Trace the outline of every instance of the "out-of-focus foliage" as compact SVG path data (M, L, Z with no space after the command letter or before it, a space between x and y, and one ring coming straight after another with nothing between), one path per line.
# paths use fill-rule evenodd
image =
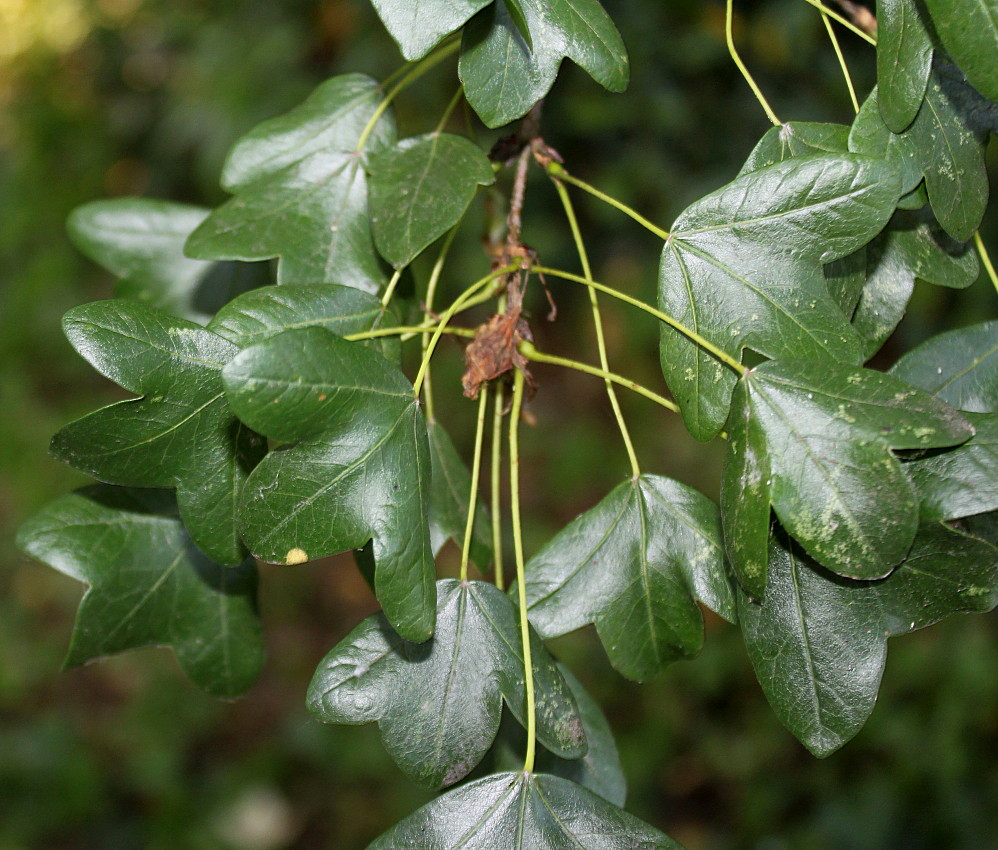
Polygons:
M112 281L71 247L63 226L70 209L96 198L140 194L211 207L225 201L217 180L228 147L257 122L293 107L321 80L348 69L384 78L402 59L366 0L0 0L0 558L0 848L136 847L193 850L359 847L430 798L401 780L375 729L325 727L308 717L301 697L320 657L377 605L349 562L263 569L263 617L270 659L259 684L240 703L216 703L187 684L166 652L149 651L60 675L79 586L15 553L12 530L41 505L83 479L45 455L48 435L101 400L122 398L75 356L59 331L60 316L73 305L110 296ZM640 687L612 672L592 630L553 644L604 708L618 740L629 782L629 809L694 850L738 848L987 848L998 830L998 644L994 617L956 618L893 645L879 707L854 743L826 761L816 761L778 724L759 690L737 633L711 615L703 655ZM730 63L723 41L723 3L700 0L608 0L605 5L629 46L632 85L620 96L605 93L567 63L546 108L542 132L577 173L667 225L691 202L731 179L769 124ZM628 472L598 380L536 368L541 387L531 411L558 441L523 438L528 553L620 481ZM783 119L851 122L851 106L819 16L804 0L739 2L738 43ZM604 235L592 251L596 277L649 299L655 288L659 245L611 209L579 201L582 228ZM649 469L709 491L719 480L720 452L709 459L672 419L664 430L640 398L622 400ZM877 366L883 366L946 324L966 324L991 314L993 293L979 286L960 292L918 285L910 311ZM611 364L648 386L659 387L656 323L615 309L606 315ZM547 264L573 267L573 247L563 242L556 197L542 181L534 181L523 233ZM425 79L398 103L399 123L409 135L430 130L417 116L441 113L453 90L452 75ZM567 306L554 325L535 322L540 347L554 351L591 329L587 310ZM863 42L841 36L860 92L872 86L876 61ZM442 351L435 384L458 383L462 366L457 346ZM453 260L454 274L470 281L482 262L470 249ZM453 410L453 435L475 415L470 403ZM527 302L539 316L544 310L535 282ZM984 218L985 241L995 244L994 216ZM497 134L477 126L484 144Z

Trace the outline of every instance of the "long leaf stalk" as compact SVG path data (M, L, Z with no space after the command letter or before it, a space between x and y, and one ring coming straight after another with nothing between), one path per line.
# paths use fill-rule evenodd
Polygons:
M481 461L488 393L482 390L479 401L472 472L468 503L468 513L462 545L462 554L460 568L460 579L462 583L467 582L469 557L478 497Z
M585 279L591 283L593 278L588 256L571 200L562 181L555 179L553 181L562 203L571 230ZM632 470L632 476L636 479L640 476L641 472L630 434L623 416L613 383L609 378L605 378L604 382L613 413L622 437ZM609 366L603 324L596 290L589 284L587 287L594 323L601 369L609 374Z
M511 517L517 580L517 587L526 697L527 731L527 743L523 770L527 773L533 772L536 752L536 707L532 657L525 585L525 563L523 550L519 490L519 428L522 406L524 383L523 373L517 369L514 373L513 396L509 427L509 443L510 457L509 461Z
M436 289L450 249L458 228L454 226L448 234L433 266L428 283L424 304L424 315L427 321L431 321ZM432 390L431 373L428 366L424 380L423 395L427 420L431 422L435 421L434 399ZM421 341L422 356L425 357L429 343L429 337L424 335Z
M834 50L847 87L854 112L858 114L860 107L851 75L836 34L830 20L828 14L822 11L821 17Z
M778 118L749 71L740 57L734 44L733 31L733 0L727 0L725 29L726 41L729 54L773 125L777 127L783 126Z
M998 275L992 262L988 251L978 231L974 235L974 242L980 258L991 281L998 293Z
M568 172L561 164L553 160L546 167L547 173L554 178L564 181L586 192L628 216L647 230L663 240L667 240L670 235L668 231L656 225L629 206Z
M492 390L494 401L493 406L490 483L490 498L494 580L496 585L500 590L504 590L505 577L503 568L501 482L502 444L502 422L504 398L504 386L502 381L495 381Z
M830 18L846 28L875 47L877 43L877 38L869 33L860 28L843 16L826 6L818 0L804 0L808 3L819 10Z
M735 371L740 376L747 374L747 368L731 355L711 343L703 337L671 316L646 303L604 284L594 281L587 281L584 277L558 269L544 266L534 266L533 271L588 286L638 308L673 328Z

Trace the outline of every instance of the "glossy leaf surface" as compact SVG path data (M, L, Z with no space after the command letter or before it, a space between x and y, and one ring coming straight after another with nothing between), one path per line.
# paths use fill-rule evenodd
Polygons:
M788 160L748 173L689 207L677 220L662 255L659 292L660 309L736 358L746 346L768 357L813 357L854 364L861 359L859 339L825 287L822 264L850 254L870 240L888 221L900 192L897 176L883 161L848 154L812 156ZM736 375L716 358L672 328L663 326L661 337L661 365L668 384L681 407L687 428L699 440L716 437L727 417Z
M386 28L398 45L404 57L410 61L421 58L444 37L460 28L478 11L489 4L490 0L371 0L373 5Z
M998 411L998 321L990 321L946 332L933 337L904 356L891 368L891 374L913 385L921 387L957 409L981 413Z
M918 0L877 0L877 72L881 113L886 124L894 132L903 132L915 118L924 97L931 70L933 50L932 37Z
M397 326L400 322L394 312L382 306L380 299L353 287L316 284L264 287L237 298L217 313L207 328L241 348L256 344L285 331L312 326L324 328L340 336ZM397 336L375 337L366 343L392 362L398 362L401 356L401 345Z
M20 528L17 545L27 553L88 586L79 609L65 666L72 667L109 654L147 646L171 646L184 673L200 688L219 697L236 697L254 684L263 662L263 644L256 609L257 568L250 561L230 568L210 561L195 547L176 514L176 504L168 494L155 491L136 491L97 485L65 495L48 505Z
M925 393L880 372L830 363L807 361L767 362L748 374L738 385L722 486L722 514L726 541L741 541L726 548L733 567L746 590L758 599L763 591L768 553L762 545L769 522L768 509L743 507L741 503L769 499L784 526L818 562L839 575L866 580L885 577L907 552L918 525L918 500L891 449L931 448L962 443L973 434L971 426L954 411Z
M266 259L279 257L278 283L333 283L376 292L385 282L370 230L364 157L395 143L393 119L386 116L377 122L362 153L356 150L362 133L382 98L377 82L359 73L332 78L317 89L303 104L285 115L264 122L237 143L225 165L222 184L236 196L214 211L187 241L187 254L204 259Z
M471 474L458 453L448 433L439 423L433 422L427 425L432 474L431 497L429 515L430 538L434 556L438 553L449 538L460 548L463 544L468 513L468 506L471 487ZM471 560L483 571L490 563L492 542L490 520L480 497L477 502L470 551Z
M368 850L391 850L408 847L433 850L576 850L683 850L678 843L609 802L573 782L552 775L512 772L493 775L453 790L422 807L370 844Z
M965 288L976 280L979 270L977 254L969 244L955 241L941 229L929 209L915 212L898 211L881 234L866 249L866 280L852 319L854 328L862 339L865 357L870 357L877 352L897 326L904 314L916 280L957 289Z
M626 780L611 729L599 705L566 666L559 662L558 666L575 699L588 746L584 757L576 759L561 758L542 747L538 749L535 763L537 772L552 774L579 784L621 808L626 802ZM498 772L515 771L521 768L526 747L526 733L522 726L513 719L508 711L504 711L502 723L493 748L478 769L487 768L477 776Z
M950 520L998 510L998 414L968 414L964 415L975 429L975 435L964 444L950 450L934 452L912 460L904 466L920 497L922 516L940 520Z
M74 210L67 222L68 233L79 250L120 278L115 285L115 296L143 301L177 316L202 323L231 298L266 281L266 269L239 263L213 263L187 258L183 251L185 240L209 213L208 209L160 200L143 198L120 198L90 202Z
M597 0L515 0L515 4L497 0L494 4L478 13L465 28L459 67L466 98L487 126L498 127L523 116L553 85L563 58L570 58L584 69L602 86L612 91L624 91L630 78L626 48L616 28ZM529 32L529 41L524 37L522 26Z
M717 506L698 492L667 477L643 475L636 480L622 483L595 507L581 515L547 543L527 564L526 591L531 622L545 638L559 636L593 622L614 668L636 681L650 678L671 661L699 653L703 642L703 623L697 600L731 621L735 616L733 592L725 570Z
M840 124L813 122L797 122L789 121L778 127L772 127L763 136L750 154L739 173L739 176L790 159L812 155L847 152L849 127Z
M494 180L494 171L482 150L466 138L446 133L432 133L407 139L371 159L370 168L370 210L375 242L382 256L396 268L407 265L430 244L461 220L480 185L490 185Z
M435 636L421 645L402 641L382 615L369 616L321 661L308 692L308 708L324 722L357 724L378 721L385 746L405 773L420 784L435 787L450 785L467 775L489 750L499 728L503 699L522 724L526 722L526 695L518 616L509 599L492 584L446 580L438 582ZM586 753L585 736L572 694L553 660L534 633L531 645L537 702L538 738L549 749L562 756L579 757Z
M998 53L998 4L993 0L925 0L936 30L946 49L977 89L992 100L998 100L998 68L994 59Z
M77 351L101 373L129 391L143 396L104 407L64 427L52 438L51 451L57 457L105 482L138 487L176 487L181 515L194 540L210 558L225 563L239 563L245 554L235 526L238 494L252 468L266 450L263 441L237 421L225 399L220 370L239 350L225 339L197 325L138 302L115 300L86 304L67 312L63 322L65 333Z
M932 522L921 526L906 560L886 580L871 582L850 581L826 572L797 547L774 535L769 561L769 582L761 605L739 594L739 618L746 647L760 683L777 716L814 755L827 756L857 734L873 709L885 662L887 637L923 628L954 612L991 610L998 602L998 550L989 544Z
M371 349L343 339L323 329L314 327L286 332L243 350L224 370L225 391L238 416L257 431L277 441L292 443L270 452L246 482L239 512L240 530L252 553L267 562L294 564L362 546L373 537L376 594L393 626L407 639L420 641L432 634L434 607L433 562L426 517L429 504L430 464L423 418L411 385L400 370Z

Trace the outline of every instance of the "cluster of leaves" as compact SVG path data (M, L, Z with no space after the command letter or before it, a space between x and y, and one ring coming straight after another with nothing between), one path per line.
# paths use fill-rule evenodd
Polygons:
M998 602L998 321L986 322L931 338L884 373L864 366L899 324L916 280L959 289L975 282L979 262L970 245L989 197L982 148L998 121L997 10L986 1L976 26L955 25L965 10L958 0L880 2L879 83L851 125L786 123L765 134L734 181L687 208L664 241L659 280L662 372L693 438L728 440L719 503L669 477L636 473L560 532L529 560L510 594L484 581L436 580L435 556L453 538L483 570L492 556L490 517L471 499L472 477L440 422L425 420L419 391L402 371L402 331L440 330L443 320L393 294L403 269L458 224L501 166L465 137L438 130L398 140L390 100L410 82L458 49L463 96L489 128L515 121L547 94L566 56L611 91L625 87L629 70L622 40L597 0L372 0L412 67L389 92L359 73L332 78L293 111L263 123L235 144L221 177L232 198L214 211L141 198L93 202L74 213L69 230L82 251L120 277L115 299L74 308L63 319L66 337L96 369L136 397L98 410L56 433L52 453L103 482L52 502L20 530L23 550L87 585L67 661L70 666L141 645L170 645L189 677L209 693L235 697L253 684L262 660L254 559L291 566L353 548L382 605L323 658L308 692L309 708L326 723L378 723L384 743L404 774L431 788L451 786L478 768L497 771L448 792L375 841L372 847L675 847L675 842L624 812L624 779L606 720L578 682L547 651L542 641L593 623L615 669L641 681L704 645L701 604L739 626L762 688L782 722L816 755L828 755L856 734L874 707L889 637L929 625L954 611L990 611ZM516 720L541 744L543 773L515 769Z

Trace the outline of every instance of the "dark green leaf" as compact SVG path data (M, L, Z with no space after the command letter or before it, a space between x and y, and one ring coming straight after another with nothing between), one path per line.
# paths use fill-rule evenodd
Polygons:
M373 842L367 850L393 850L412 847L421 850L565 850L682 850L680 845L662 833L579 785L556 776L520 772L493 775L453 790L422 807Z
M894 134L885 122L879 104L879 92L875 87L862 106L851 127L848 143L850 151L885 160L890 165L897 170L901 181L901 192L904 197L916 191L923 179L923 170L921 160L915 153L910 135L906 133Z
M978 90L992 100L998 100L998 65L994 59L998 54L998 4L993 0L925 0L935 28L947 51Z
M925 627L954 612L991 610L998 602L998 549L934 522L920 527L907 559L886 580L870 582L849 581L826 572L794 545L788 545L779 534L774 536L769 558L769 581L762 604L753 603L742 593L739 597L739 620L750 659L766 696L780 720L815 756L827 756L859 732L874 706L885 661L887 637Z
M955 288L965 288L976 280L979 269L977 255L969 244L956 242L940 228L929 209L916 212L898 211L881 235L866 248L867 266L867 280L853 318L853 325L864 342L864 355L868 358L873 356L895 329L903 316L917 279L933 284Z
M906 129L915 118L925 94L931 69L933 50L932 35L917 0L877 0L877 72L880 95L880 108L884 121L891 130L899 133Z
M576 702L588 746L585 757L577 759L563 759L542 748L536 754L536 767L538 772L552 774L582 785L615 805L623 807L626 800L626 780L611 729L597 702L586 692L581 683L565 666L559 663L558 667L569 686ZM513 720L508 711L504 711L500 729L492 749L478 769L487 768L481 775L516 770L522 767L526 743L526 735L522 726Z
M883 578L905 556L917 529L918 498L890 449L933 448L965 442L974 432L968 423L938 400L887 375L870 370L821 361L766 362L744 377L737 387L724 481L723 518L728 555L737 574L754 596L763 585L767 555L761 526L770 519L761 507L740 507L739 485L752 501L769 498L782 523L815 559L834 572L857 579Z
M812 156L788 160L748 173L689 207L677 220L662 255L659 300L662 310L736 358L746 346L767 357L827 358L832 361L860 362L859 339L826 289L821 265L849 254L869 241L889 220L900 191L896 174L886 163L866 157L846 154ZM727 417L736 375L710 354L673 329L663 325L661 336L661 365L668 384L681 407L687 428L699 440L716 437Z
M936 451L910 461L904 466L920 497L923 517L941 520L950 520L998 510L998 414L977 414L969 413L965 416L975 429L975 435L961 446L945 451Z
M74 579L90 585L80 605L66 664L69 668L109 654L146 646L171 646L183 670L198 687L218 697L235 697L249 688L258 676L263 660L263 644L256 609L256 569L250 560L236 567L225 567L207 560L192 543L176 515L176 504L165 493L133 491L97 485L64 496L46 506L19 530L17 545L27 553Z
M431 462L432 478L429 524L431 544L434 555L438 553L448 539L452 539L459 547L463 546L471 485L471 476L447 432L439 423L431 422L427 427ZM492 542L490 520L480 498L477 503L475 519L473 524L470 554L471 560L483 570L490 563Z
M998 412L998 321L990 321L940 334L930 339L901 358L890 371L895 376L913 385L921 387L957 409L973 412Z
M115 403L61 428L51 442L54 456L108 483L142 487L176 487L182 518L193 539L212 559L225 563L239 563L245 554L236 529L237 498L248 473L266 450L262 440L239 423L225 401L220 370L239 350L221 337L197 325L138 302L115 300L86 304L69 311L63 319L64 331L72 344L99 372L142 398Z
M818 154L848 152L848 126L832 123L800 122L788 122L779 127L773 127L765 133L751 153L740 171L739 176L789 159Z
M477 146L463 137L442 133L432 133L422 136L409 138L373 158L370 163L370 210L375 242L382 256L396 268L404 267L441 235L462 219L480 184L489 186L494 180L494 172L486 156Z
M987 202L989 191L984 155L987 127L993 123L992 105L985 103L952 66L936 61L922 105L910 126L902 134L892 134L884 123L876 103L876 91L870 96L857 117L850 135L850 149L870 155L883 157L902 174L903 193L914 189L920 177L924 175L928 197L938 222L955 240L969 240L980 223Z
M867 281L867 247L865 246L855 252L824 266L823 271L825 283L833 299L846 317L852 317Z
M585 69L599 84L612 91L623 91L628 83L629 69L625 46L612 21L597 0L517 0L519 23L512 17L504 0L496 0L493 6L478 13L465 28L459 67L459 74L469 102L488 127L499 127L522 116L547 93L554 82L562 59L568 57ZM529 44L522 34L524 24L530 35Z
M209 329L241 348L256 344L285 331L310 326L324 327L342 337L383 327L390 328L398 325L398 316L381 305L380 299L353 287L316 284L265 287L237 298L222 309L208 325ZM401 345L397 336L373 338L368 344L388 359L398 363L401 355Z
M357 150L363 130L374 114L382 95L377 82L361 74L346 74L325 82L301 105L285 115L264 122L237 143L224 167L223 185L237 195L213 212L189 238L186 249L190 256L208 259L264 259L279 257L278 283L335 283L376 293L385 280L370 231L363 159L395 143L394 121L386 115L378 121L362 152Z
M421 58L444 37L463 26L473 14L489 4L490 0L372 0L375 9L405 58L410 61Z
M717 507L698 491L662 476L645 475L617 486L601 503L575 519L528 562L526 590L531 621L544 638L557 636L594 622L613 666L624 675L637 681L650 678L674 659L696 655L703 645L703 622L697 600L732 621L735 616L732 591L725 569Z
M429 505L430 465L425 426L413 388L400 370L368 347L349 342L319 327L287 331L243 350L224 370L225 391L238 416L253 428L277 441L294 442L269 453L246 482L239 512L240 530L252 552L264 561L293 564L362 546L373 537L376 594L393 626L408 640L424 640L432 634L434 610L434 567L426 518Z
M199 207L145 198L120 198L92 202L74 210L67 222L68 231L75 245L87 256L120 278L115 287L116 297L143 301L180 317L203 323L231 298L266 281L267 268L235 263L220 264L190 259L183 255L183 245L190 234L210 212Z
M421 645L402 641L382 615L369 616L321 661L308 691L308 706L323 722L356 724L378 721L384 744L404 772L415 781L431 787L447 786L463 778L484 757L498 732L503 699L521 723L527 723L523 652L517 615L510 600L492 584L447 579L438 582L435 636ZM538 738L549 750L566 757L582 757L586 749L584 732L572 693L536 633L532 633L531 647L537 704Z

